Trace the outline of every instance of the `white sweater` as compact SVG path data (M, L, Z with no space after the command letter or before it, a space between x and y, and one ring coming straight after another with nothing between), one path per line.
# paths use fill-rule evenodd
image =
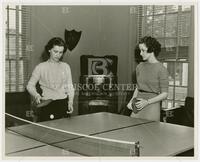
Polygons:
M39 94L38 93L35 86L38 81L42 90L42 95L43 99L51 99L55 100L59 99L63 99L67 97L69 98L69 102L73 102L74 94L74 90L72 82L71 70L69 65L67 63L61 62L57 63L53 63L48 61L41 63L36 66L28 83L27 88L30 94L34 96Z

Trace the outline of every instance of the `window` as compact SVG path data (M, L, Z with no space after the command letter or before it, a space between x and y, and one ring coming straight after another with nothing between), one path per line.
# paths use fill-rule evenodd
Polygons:
M158 58L168 70L169 74L169 91L168 89L169 94L167 100L162 102L164 108L169 108L173 106L183 105L187 95L188 81L188 57L190 40L191 14L191 6L177 6L173 5L163 6L157 6L150 5L152 6L138 6L138 41L142 37L147 35L155 37L161 43L162 47L161 53Z
M8 5L6 8L6 23L5 21L6 27L6 52L5 50L6 55L5 60L6 58L5 71L6 69L5 76L6 88L6 92L15 92L24 91L27 80L28 74L28 60L27 62L29 51L31 50L27 50L28 44L30 44L30 31L29 33L30 27L30 21L29 8L27 7L22 6Z

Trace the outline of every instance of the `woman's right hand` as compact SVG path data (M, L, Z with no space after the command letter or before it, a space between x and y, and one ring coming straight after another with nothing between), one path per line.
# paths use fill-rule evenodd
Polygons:
M38 104L40 104L42 97L38 94L33 98L35 99L35 103Z
M127 104L127 108L131 110L133 110L132 105L132 101L131 101Z

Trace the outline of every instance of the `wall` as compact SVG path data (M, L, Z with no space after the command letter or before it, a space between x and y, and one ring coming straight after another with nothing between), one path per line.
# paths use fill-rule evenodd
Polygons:
M98 56L109 55L118 55L118 83L122 84L131 83L132 70L134 70L135 66L133 54L135 43L136 45L137 28L136 15L134 11L130 13L130 6L34 6L32 9L32 34L33 52L30 58L30 63L29 70L31 73L33 69L40 61L40 57L45 45L50 38L57 36L64 38L64 31L66 27L69 30L74 29L78 31L82 30L82 35L78 45L73 51L68 51L64 57L64 61L69 63L71 67L74 83L78 83L80 75L80 55L89 55L89 54ZM194 41L191 41L189 60L189 64L188 83L194 83ZM194 97L194 84L188 84L188 96ZM75 96L74 107L75 105L75 115L77 112L77 96ZM121 104L124 96L119 96L119 107ZM191 38L194 38L194 30L191 30ZM193 23L194 19L192 19Z
M32 54L30 58L30 67L29 71L31 72L37 63L38 64L40 61L40 57L45 45L50 38L57 36L64 38L64 32L65 28L69 30L74 29L78 31L82 30L82 35L80 40L76 48L72 52L68 51L64 57L64 61L70 64L72 72L73 78L73 83L78 83L80 75L80 56L83 55L89 55L89 54L98 56L111 55L118 55L118 83L131 83L131 70L134 66L133 49L135 44L136 34L135 16L134 13L130 14L129 9L130 11L130 6L32 6L32 38L33 50ZM77 112L77 96L75 96L74 106L75 108L75 115ZM123 96L118 96L121 103Z

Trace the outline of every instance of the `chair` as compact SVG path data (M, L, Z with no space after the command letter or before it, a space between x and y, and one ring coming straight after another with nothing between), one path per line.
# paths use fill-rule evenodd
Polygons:
M175 107L166 109L163 109L162 111L164 114L165 118L165 122L176 124L183 125L191 127L194 127L194 98L192 97L186 97L185 101L184 106Z
M182 120L183 124L187 126L194 127L194 98L192 97L186 97L185 104L184 108L183 106L184 110L184 114L185 116Z

